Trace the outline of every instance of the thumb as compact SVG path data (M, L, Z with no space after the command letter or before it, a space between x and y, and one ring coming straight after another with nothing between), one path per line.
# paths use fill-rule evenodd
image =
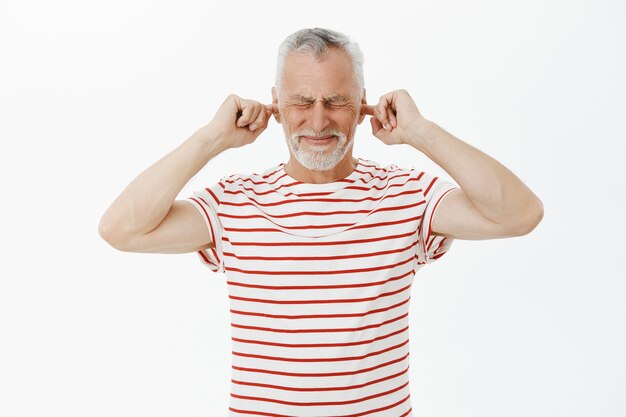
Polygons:
M386 139L389 134L390 133L386 130L385 130L380 121L375 117L370 117L370 121L372 129L372 132L374 136L383 141L386 141L383 139Z

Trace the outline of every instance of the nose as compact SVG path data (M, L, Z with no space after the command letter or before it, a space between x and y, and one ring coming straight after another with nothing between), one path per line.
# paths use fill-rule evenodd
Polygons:
M311 117L311 128L318 133L324 131L329 125L329 121L326 107L324 102L320 101L316 101L313 106Z

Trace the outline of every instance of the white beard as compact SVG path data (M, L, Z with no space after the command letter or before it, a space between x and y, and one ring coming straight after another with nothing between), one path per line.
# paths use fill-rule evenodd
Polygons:
M352 144L357 123L355 122L351 132L353 132L352 137L349 141L344 133L335 129L328 129L319 133L309 129L301 130L294 132L290 135L286 132L286 127L284 126L286 141L294 156L302 166L310 170L318 170L323 171L332 169L343 159ZM336 136L327 144L315 145L304 139L306 143L302 143L303 138L300 136L322 137L330 135ZM328 150L333 147L332 151Z

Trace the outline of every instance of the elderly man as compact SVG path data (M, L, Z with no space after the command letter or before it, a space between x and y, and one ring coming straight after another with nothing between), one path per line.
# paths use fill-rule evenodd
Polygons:
M434 262L446 252L454 239L483 239L521 236L533 230L543 217L542 203L519 179L497 161L455 137L421 115L407 90L397 90L382 96L376 105L368 105L363 80L362 55L357 44L341 33L318 28L301 30L287 37L280 47L271 105L230 95L209 123L131 182L105 213L98 228L102 237L118 250L133 252L177 253L196 252L200 260L213 271L226 274L231 308L232 376L229 415L236 416L410 416L408 328L408 309L413 276L425 264ZM272 116L283 126L290 157L287 163L278 163L259 173L230 175L182 200L175 200L181 189L208 161L225 150L251 144L265 130ZM369 114L373 135L388 145L407 144L428 156L454 178L459 186L418 169L379 165L376 161L351 156L356 128Z

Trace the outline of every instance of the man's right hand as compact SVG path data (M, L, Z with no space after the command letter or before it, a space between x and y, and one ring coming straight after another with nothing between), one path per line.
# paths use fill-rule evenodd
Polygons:
M254 142L259 135L267 128L269 121L274 112L272 104L265 105L257 101L244 99L231 93L226 99L219 108L213 118L205 128L213 135L216 135L226 148L234 148L243 146Z

